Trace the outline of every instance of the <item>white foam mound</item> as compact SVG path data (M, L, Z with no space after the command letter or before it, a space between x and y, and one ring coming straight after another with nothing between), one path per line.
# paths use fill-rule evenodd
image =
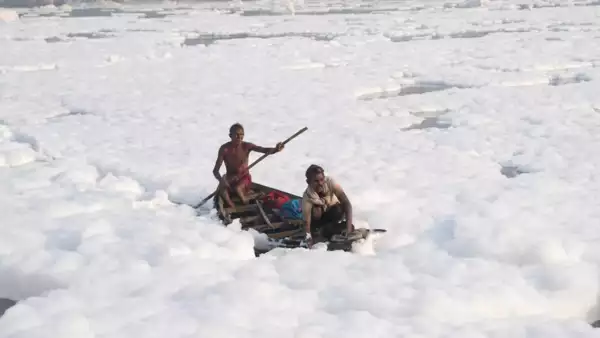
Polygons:
M108 287L105 291L97 290L93 292L111 293L115 291L110 281L113 276L119 279L118 275L149 283L148 276L164 269L197 270L199 266L223 260L243 260L254 257L252 236L248 234L218 226L216 221L209 218L196 218L190 208L178 208L172 204L153 203L154 199L165 198L158 195L143 201L139 200L141 192L139 183L130 178L107 175L99 179L96 168L86 164L75 165L71 162L56 162L52 164L37 162L35 166L21 171L12 170L1 174L2 184L0 199L5 207L3 217L7 226L1 226L0 255L3 263L0 269L0 277L4 286L0 292L0 298L21 299L60 287L87 288L86 284L96 281ZM17 306L13 316L17 316L28 307L26 301L21 309ZM39 282L35 285L23 280L24 276ZM116 294L110 297L121 297Z
M36 153L28 144L24 144L15 142L7 142L5 143L0 143L0 167L11 167L23 165L35 161L36 157Z
M13 10L3 9L0 8L0 22L7 22L5 23L16 21L20 18L19 17L17 12ZM0 2L1 6L2 2Z
M36 160L38 156L32 147L32 144L35 144L35 140L22 137L18 133L16 134L9 128L7 126L0 124L0 167L16 167L30 163Z

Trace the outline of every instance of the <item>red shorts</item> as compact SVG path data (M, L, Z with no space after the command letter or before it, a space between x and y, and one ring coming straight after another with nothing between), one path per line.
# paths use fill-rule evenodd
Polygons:
M230 182L230 192L235 192L236 187L242 186L242 191L246 192L249 190L252 183L252 179L250 174L249 173L240 177L237 181L233 182Z

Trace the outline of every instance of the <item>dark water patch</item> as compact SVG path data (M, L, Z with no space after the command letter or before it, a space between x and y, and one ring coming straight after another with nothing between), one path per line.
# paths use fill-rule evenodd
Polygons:
M514 178L522 174L532 173L531 172L531 171L527 169L518 166L512 165L501 165L500 173L506 177L509 178Z
M458 32L442 33L437 32L433 33L424 33L400 35L397 36L386 34L386 37L392 42L406 42L414 40L428 40L451 39L465 39L482 38L491 34L512 33L524 33L534 31L534 29L520 28L518 29L509 29L487 30L467 30Z
M334 8L330 9L311 11L298 11L293 14L297 15L312 16L337 15L358 14L371 14L395 12L402 10L399 8ZM240 12L240 15L245 16L286 16L291 14L287 11L277 11L262 9L252 9L250 10L245 10Z
M431 92L442 91L455 87L456 86L443 82L433 83L429 83L423 82L425 83L417 83L413 85L408 85L403 87L398 94L398 96L404 96L409 95L422 94Z
M160 32L159 30L153 29L145 29L139 28L141 29L126 29L127 32L145 32L143 33L150 32Z
M357 96L357 100L363 100L384 99L393 97L413 95L419 95L427 93L447 90L455 88L462 89L467 89L472 87L464 85L447 83L442 81L423 81L412 84L404 85L397 89L388 90L384 89L368 92Z
M442 119L439 117L428 117L419 123L413 124L401 130L405 130L403 131L414 130L437 129L449 129L452 125L451 121Z
M87 116L96 115L92 112L86 111L84 110L74 109L64 113L60 114L47 118L48 121L52 121L70 117L85 116Z
M592 78L586 74L582 73L579 73L572 76L567 76L555 75L550 78L548 84L551 86L559 86L563 85L579 83L584 82L588 82L592 80Z
M61 37L54 36L52 37L45 38L45 41L48 43L55 43L64 42L68 42L68 40L60 38Z
M454 33L450 33L448 36L451 38L480 38L488 35L492 32L488 31L484 31L468 30L467 31Z
M0 318L3 316L6 311L15 305L16 305L17 302L13 300L5 298L0 298Z
M174 15L183 15L186 13L180 11L184 8L178 8L176 12L175 10L163 9L152 10L136 9L106 8L95 7L89 8L74 8L67 11L57 10L52 12L40 13L34 12L22 13L20 17L50 17L75 18L111 17L115 14L130 14L132 15L139 14L138 18L147 18L151 19L156 18L162 18ZM56 5L58 6L66 3L66 1ZM17 2L22 0L13 0Z
M104 33L100 32L81 32L79 33L69 33L68 32L67 37L72 38L78 38L97 39L102 39L114 37L114 35Z
M83 8L79 9L73 9L68 13L68 17L74 18L93 17L110 17L114 13L118 13L123 12L117 9L109 8Z
M164 18L168 16L169 16L169 14L157 12L155 11L150 11L152 12L147 12L142 15L141 18L151 19L160 18Z
M259 34L243 32L241 33L220 34L216 33L201 34L196 37L187 37L182 44L184 46L190 46L203 45L208 46L222 40L251 39L270 39L288 37L297 37L313 39L319 41L331 41L340 35L332 33L296 33L292 32L288 33L272 34Z

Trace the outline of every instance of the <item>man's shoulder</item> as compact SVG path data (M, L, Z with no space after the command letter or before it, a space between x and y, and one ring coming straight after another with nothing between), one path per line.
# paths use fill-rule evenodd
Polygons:
M314 196L312 195L315 193L312 193L310 188L308 187L306 187L302 195L302 202L304 203L308 203L312 204Z
M337 180L330 176L326 176L325 178L325 182L329 189L334 190L342 189L341 186Z
M243 141L242 144L243 148L247 150L251 150L255 148L256 146L255 144L251 142Z
M337 184L336 178L335 180L334 178L330 176L326 176L325 178L325 182L327 185L331 185L332 186Z
M302 198L303 200L307 200L311 198L310 197L309 188L308 187L303 191Z

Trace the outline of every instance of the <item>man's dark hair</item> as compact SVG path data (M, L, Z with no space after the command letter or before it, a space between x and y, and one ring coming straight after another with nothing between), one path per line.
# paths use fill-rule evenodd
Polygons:
M236 123L232 125L229 130L230 135L237 131L239 129L244 130L243 126L240 123Z
M305 174L306 178L310 180L310 179L314 178L317 174L322 173L324 173L324 169L322 167L315 164L311 164L307 169Z

